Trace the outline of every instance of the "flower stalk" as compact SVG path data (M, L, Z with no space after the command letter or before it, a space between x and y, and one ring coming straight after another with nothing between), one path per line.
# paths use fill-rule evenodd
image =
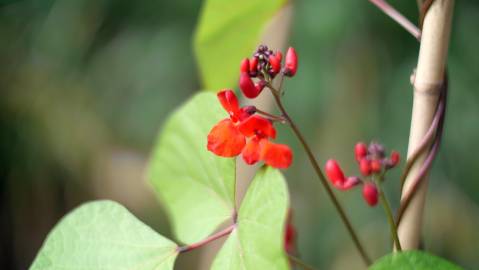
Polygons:
M332 190L327 181L311 149L297 126L287 112L282 103L280 95L281 93L281 89L275 89L269 81L266 86L269 88L282 115L290 126L305 151L312 166L319 179L327 193L334 206L339 214L341 219L344 224L364 262L367 266L371 264L371 260L367 254L356 233L345 211ZM282 77L280 80L282 81Z
M378 191L379 195L379 199L385 211L386 216L390 229L391 236L392 240L394 243L396 250L401 251L402 251L402 247L398 236L396 224L394 220L393 213L389 201L386 196L384 192L382 187L382 183L383 177L381 177L376 179L376 184Z

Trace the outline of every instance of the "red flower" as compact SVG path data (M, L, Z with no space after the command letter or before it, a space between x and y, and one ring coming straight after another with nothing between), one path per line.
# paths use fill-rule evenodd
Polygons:
M232 120L228 119L224 119L217 124L210 132L208 136L208 141L207 148L211 151L217 155L224 157L232 157L236 156L240 154L246 142L245 137L236 127Z
M242 154L243 160L250 165L262 160L267 164L276 168L286 168L290 166L292 161L292 151L287 145L271 143L268 139L276 138L276 131L271 121L258 115L253 115L255 112L255 107L249 106L240 108L236 96L232 90L225 90L218 93L218 98L223 107L229 114L230 118L224 119L214 126L208 135L207 149L217 155L224 157L233 157Z
M336 160L332 159L331 159L326 162L325 169L325 171L328 177L331 181L334 186L336 186L340 185L345 181L345 177L343 172Z
M330 180L335 187L341 190L348 190L361 183L361 181L358 177L354 176L348 177L346 178L342 170L336 160L332 159L331 159L326 162L325 169L327 175Z

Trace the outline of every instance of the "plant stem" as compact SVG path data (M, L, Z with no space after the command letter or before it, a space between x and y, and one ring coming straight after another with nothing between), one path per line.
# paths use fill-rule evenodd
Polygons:
M402 251L402 249L397 232L397 230L393 215L390 204L382 188L382 178L379 179L375 181L379 192L379 197L385 211L386 215L389 225L392 239L395 244L396 248L398 251Z
M421 32L417 27L400 13L385 1L383 0L369 0L371 3L375 5L387 15L395 21L411 34L418 40L420 40Z
M290 254L287 254L289 259L295 264L301 267L302 269L307 270L315 270L315 268L302 261L302 260Z
M264 116L265 116L271 120L276 121L278 121L284 124L285 124L287 120L284 117L271 114L267 112L261 110L257 108L256 109L256 113L260 114Z
M333 191L329 185L316 159L313 154L311 149L293 120L291 118L286 111L282 103L279 95L280 91L276 90L271 84L268 84L268 87L273 95L279 109L284 117L290 125L294 133L300 142L306 153L314 170L326 191L330 199L338 212L352 239L362 258L366 265L370 265L371 261L361 243L356 233L343 208L336 197Z
M188 252L195 249L199 248L203 246L220 238L230 234L235 228L237 224L232 224L223 230L216 233L207 238L204 239L198 242L183 246L177 248L178 252L181 253Z

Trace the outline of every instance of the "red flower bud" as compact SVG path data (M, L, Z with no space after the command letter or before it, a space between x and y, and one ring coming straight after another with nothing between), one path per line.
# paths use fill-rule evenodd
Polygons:
M251 72L255 72L253 73L257 72L258 68L257 69L258 63L258 59L257 57L253 57L249 63L250 63L250 66L249 71Z
M275 54L275 56L277 59L280 64L282 60L282 53L279 51L278 50Z
M241 73L245 73L243 72L249 73L250 69L250 63L248 58L246 58L241 62L240 71Z
M396 151L392 151L391 156L390 158L392 167L394 167L398 165L400 161L400 154Z
M364 143L360 142L355 145L355 157L357 162L360 162L368 153L367 145Z
M256 98L260 93L262 89L260 90L256 87L249 75L248 73L244 72L242 72L240 76L239 85L240 88L243 94L248 98Z
M371 169L372 173L377 173L381 172L382 168L382 164L380 160L376 159L371 161Z
M286 228L284 238L284 247L286 252L288 253L292 253L294 252L296 236L296 231L294 227L291 223L288 222L286 226Z
M363 197L368 204L368 205L373 206L374 206L377 204L378 200L378 191L376 187L373 183L365 183L363 187Z
M342 185L346 179L345 178L344 174L336 160L332 159L331 159L326 162L325 169L325 171L328 177L335 186L342 186Z
M271 66L272 70L273 73L276 74L280 71L281 67L281 64L277 57L275 55L271 55L269 58L269 62Z
M371 173L371 162L366 158L364 158L360 160L359 167L361 174L365 176L369 176Z
M297 70L298 63L297 62L297 55L294 48L292 47L290 47L287 52L286 54L285 63L285 67L283 72L285 76L287 76L291 77L295 75Z

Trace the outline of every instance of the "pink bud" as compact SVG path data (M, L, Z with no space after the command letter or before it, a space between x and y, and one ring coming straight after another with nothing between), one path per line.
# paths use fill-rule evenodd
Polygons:
M287 52L286 54L285 63L285 67L283 72L285 76L293 77L296 73L298 64L297 59L297 55L295 49L292 47L290 47Z
M344 174L336 160L332 159L331 159L326 162L325 169L325 171L328 177L334 186L342 186L346 179L345 178Z
M355 145L355 157L357 162L359 162L364 158L365 158L368 153L367 145L364 143L360 142Z
M371 162L366 158L364 158L360 160L359 167L361 174L365 176L369 176L371 173Z
M376 187L373 183L365 183L363 187L363 197L368 204L368 205L373 206L374 206L377 204L378 200L378 191Z

